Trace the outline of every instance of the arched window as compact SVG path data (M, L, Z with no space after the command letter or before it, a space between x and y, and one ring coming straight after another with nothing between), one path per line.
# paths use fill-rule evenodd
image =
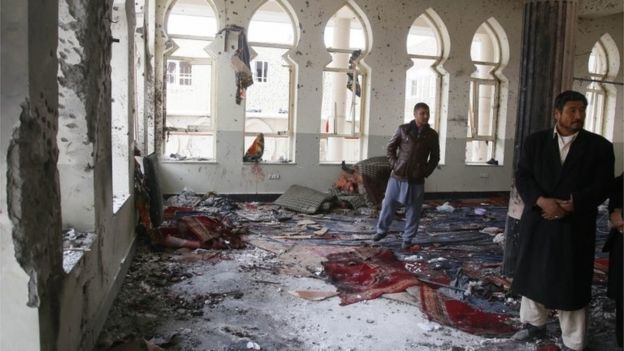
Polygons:
M218 26L212 6L206 0L177 0L168 13L165 23L168 39L166 53L165 81L166 89L166 113L165 124L166 138L164 152L164 157L174 159L196 159L209 160L215 158L215 123L212 111L212 92L213 78L212 59L207 50L214 38Z
M594 45L588 61L588 69L590 80L591 80L586 89L586 95L588 103L585 128L595 133L600 134L610 140L613 138L613 121L615 113L615 102L617 95L617 91L610 83L617 74L619 67L619 54L615 43L609 34L604 34Z
M360 160L366 155L362 155L362 139L367 89L367 69L361 60L368 52L369 45L368 32L361 17L355 11L353 6L349 3L336 12L326 25L324 35L325 45L332 58L332 62L324 68L323 77L322 111L320 127L320 162L338 162L342 161L353 162Z
M509 52L504 39L504 33L501 26L491 17L479 27L474 35L471 47L471 59L477 70L471 74L469 100L466 157L466 163L481 163L498 164L502 159L503 148L502 140L499 136L504 128L504 124L501 118L501 106L503 102L502 93L502 83L506 81L502 73Z
M414 65L406 73L405 104L404 117L406 122L413 120L413 107L417 102L426 102L430 108L430 118L429 123L431 127L439 131L440 123L440 112L443 77L442 62L447 53L443 45L439 25L434 18L435 14L434 10L428 9L414 21L408 32L407 41L407 52Z
M294 63L288 56L290 51L295 47L297 40L297 34L295 30L294 16L289 15L280 1L270 0L258 8L251 20L248 31L248 41L256 56L252 58L250 65L255 83L246 90L245 139L244 151L248 148L259 133L264 133L264 145L263 160L267 162L291 162L293 153L293 126L296 77L296 67Z

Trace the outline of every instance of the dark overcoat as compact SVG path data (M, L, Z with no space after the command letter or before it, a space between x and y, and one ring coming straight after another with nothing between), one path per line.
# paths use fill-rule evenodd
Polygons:
M561 164L557 137L553 133L553 128L532 134L526 139L515 176L516 186L525 204L520 223L520 237L518 259L512 287L514 292L543 304L546 308L572 311L582 308L590 302L594 254L597 207L607 198L614 171L614 156L612 144L601 136L584 130L580 131L571 146L565 162ZM540 196L565 200L573 199L574 211L560 219L550 220L542 218L541 209L535 204Z

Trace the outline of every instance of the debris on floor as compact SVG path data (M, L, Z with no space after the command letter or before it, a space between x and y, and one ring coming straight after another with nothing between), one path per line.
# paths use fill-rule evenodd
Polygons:
M380 242L372 243L376 219L356 208L321 207L331 195L296 186L277 203L233 202L216 194L197 195L189 191L166 200L165 221L159 231L163 236L188 241L183 245L162 245L157 242L141 243L98 342L98 350L108 350L130 340L146 340L166 350L422 350L557 350L561 344L557 322L549 322L549 337L541 342L519 343L506 339L520 324L518 319L519 299L509 293L511 279L500 274L502 247L497 241L505 226L507 200L499 198L439 201L427 201L423 209L419 235L408 250L401 249L402 220L394 221L387 237ZM614 305L607 297L604 282L605 256L598 251L591 309L590 346L594 351L614 349ZM606 228L606 215L599 219L598 228ZM598 231L598 242L607 235Z

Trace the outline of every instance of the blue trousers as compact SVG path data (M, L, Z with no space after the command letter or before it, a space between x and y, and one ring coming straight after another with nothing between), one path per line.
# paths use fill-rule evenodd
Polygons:
M382 208L379 217L376 230L377 233L387 233L393 220L396 209L401 205L405 206L405 224L402 236L403 242L410 242L417 234L420 218L421 210L424 199L424 184L410 184L406 181L398 180L390 176L382 204Z

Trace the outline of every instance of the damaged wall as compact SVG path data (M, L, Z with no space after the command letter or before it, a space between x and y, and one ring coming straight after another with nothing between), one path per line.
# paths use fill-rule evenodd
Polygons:
M111 69L111 17L113 1L66 0L41 2L15 1L2 1L2 108L0 180L1 275L0 349L15 350L87 350L92 348L130 261L134 238L134 200L131 195L113 214L111 131ZM71 227L94 232L97 236L91 247L87 247L83 256L67 274L63 268L63 230ZM122 1L114 6L125 8L128 15L127 41L116 44L125 46L128 51L129 70L134 71L134 1ZM133 146L134 108L129 108L125 113L129 121L128 140L128 154ZM127 82L129 98L125 106L134 107L134 77L130 75ZM129 158L126 167L129 174L133 173L133 159Z
M73 64L80 66L85 76L69 85L82 96L79 101L84 108L84 114L75 117L86 121L88 128L88 139L93 147L88 159L92 175L91 186L84 189L93 197L95 241L90 249L64 278L61 303L58 350L91 349L104 322L112 301L115 297L131 256L134 239L134 197L130 195L114 206L113 189L113 154L112 145L113 101L111 95L111 79L118 69L134 72L134 21L135 1L114 1L62 0L68 9L69 18L61 18L61 23L68 22L78 41L74 46L76 52L81 51ZM117 80L127 94L118 97L121 108L117 110L116 121L128 120L128 125L120 137L128 138L117 142L127 149L117 153L132 155L133 146L135 101L134 94L134 75L125 74L128 78ZM127 14L128 26L119 29L121 34L114 38L110 28L115 6ZM123 56L128 63L126 68L119 64L111 66L112 44L127 52ZM127 162L121 160L119 167L127 167L119 173L133 174L133 160L131 156ZM130 178L129 189L132 189L132 178Z
M399 1L363 0L353 2L363 11L372 28L372 50L364 60L371 69L369 77L370 83L369 115L363 147L369 157L383 155L388 139L403 120L405 73L411 64L406 52L406 36L411 23L428 8L432 8L444 23L450 38L450 54L443 66L449 76L443 81L448 94L442 96L441 148L444 152L443 164L426 183L427 190L437 192L472 191L506 191L510 188L517 103L523 10L524 1L494 1L490 0L468 1ZM293 0L288 2L299 22L300 38L293 58L298 73L295 124L295 164L260 164L260 168L242 162L245 107L234 104L234 75L229 59L232 53L223 51L223 37L218 35L212 45L215 50L214 65L216 71L215 118L217 142L216 162L160 160L160 169L164 193L177 193L187 187L199 192L214 191L225 193L282 193L292 184L299 184L325 191L333 184L340 170L339 165L319 164L319 124L322 95L322 69L330 60L323 42L324 26L337 9L347 2ZM499 136L503 145L503 157L497 156L500 165L466 165L465 158L470 77L475 68L470 59L470 49L473 36L479 25L492 17L502 26L510 57L502 73L505 78L501 109L502 115ZM611 31L617 43L622 43L621 1L586 0L579 3L579 13L587 18L579 21L577 67L586 67L587 51L600 34ZM233 2L214 0L219 29L231 23L247 27L251 18L263 1ZM615 141L617 150L622 150L622 94L620 85L617 90L620 97L616 108ZM157 91L157 97L162 95L163 57L157 54ZM158 8L159 31L163 26L164 12L170 2L162 0ZM157 124L164 114L161 98L156 100ZM601 22L604 15L620 11L620 17ZM616 169L622 169L622 153L618 153ZM161 47L156 52L161 52L164 35L160 32ZM621 82L622 67L617 80Z
M63 283L59 177L56 167L58 152L56 143L57 123L57 87L56 83L57 67L56 51L57 39L57 1L33 4L29 1L2 1L2 122L0 143L2 156L0 172L2 179L2 188L0 214L2 256L1 301L2 313L0 317L0 348L22 350L54 350L58 338L59 310L59 292Z
M372 50L364 60L371 69L368 125L363 148L370 157L385 154L385 145L397 126L403 122L405 74L411 63L406 51L407 32L413 21L427 9L432 8L443 21L450 36L450 54L443 67L448 73L448 96L443 96L442 115L445 137L442 141L446 156L441 167L426 184L427 191L448 192L463 189L467 191L507 191L511 183L513 141L516 107L522 25L523 1L506 1L503 7L499 1L486 0L470 1L398 1L365 0L353 2L363 11L372 28ZM330 60L322 38L325 24L345 2L292 0L290 4L299 22L300 39L293 59L297 65L298 74L295 125L295 164L260 164L261 172L253 165L242 163L243 148L244 108L234 103L234 74L230 62L231 51L217 50L214 64L216 75L215 112L217 129L217 143L216 162L172 161L161 160L160 167L164 193L176 193L187 187L199 192L214 191L225 193L282 193L292 184L299 184L325 191L334 183L340 171L340 165L319 164L319 130L322 94L322 70ZM510 59L503 73L509 82L507 89L505 118L507 128L502 128L500 137L504 144L505 158L499 160L499 166L465 164L465 157L470 74L476 69L470 60L470 46L477 27L493 16L504 29L510 52ZM219 29L230 23L248 27L249 21L263 1L233 2L220 0L215 2ZM164 22L165 1L159 1L157 21ZM214 48L223 48L223 37L218 35L213 44ZM156 111L163 115L161 102L156 101ZM163 67L163 58L157 56L156 67ZM270 174L279 174L279 179L269 179ZM158 97L161 87L156 86Z

